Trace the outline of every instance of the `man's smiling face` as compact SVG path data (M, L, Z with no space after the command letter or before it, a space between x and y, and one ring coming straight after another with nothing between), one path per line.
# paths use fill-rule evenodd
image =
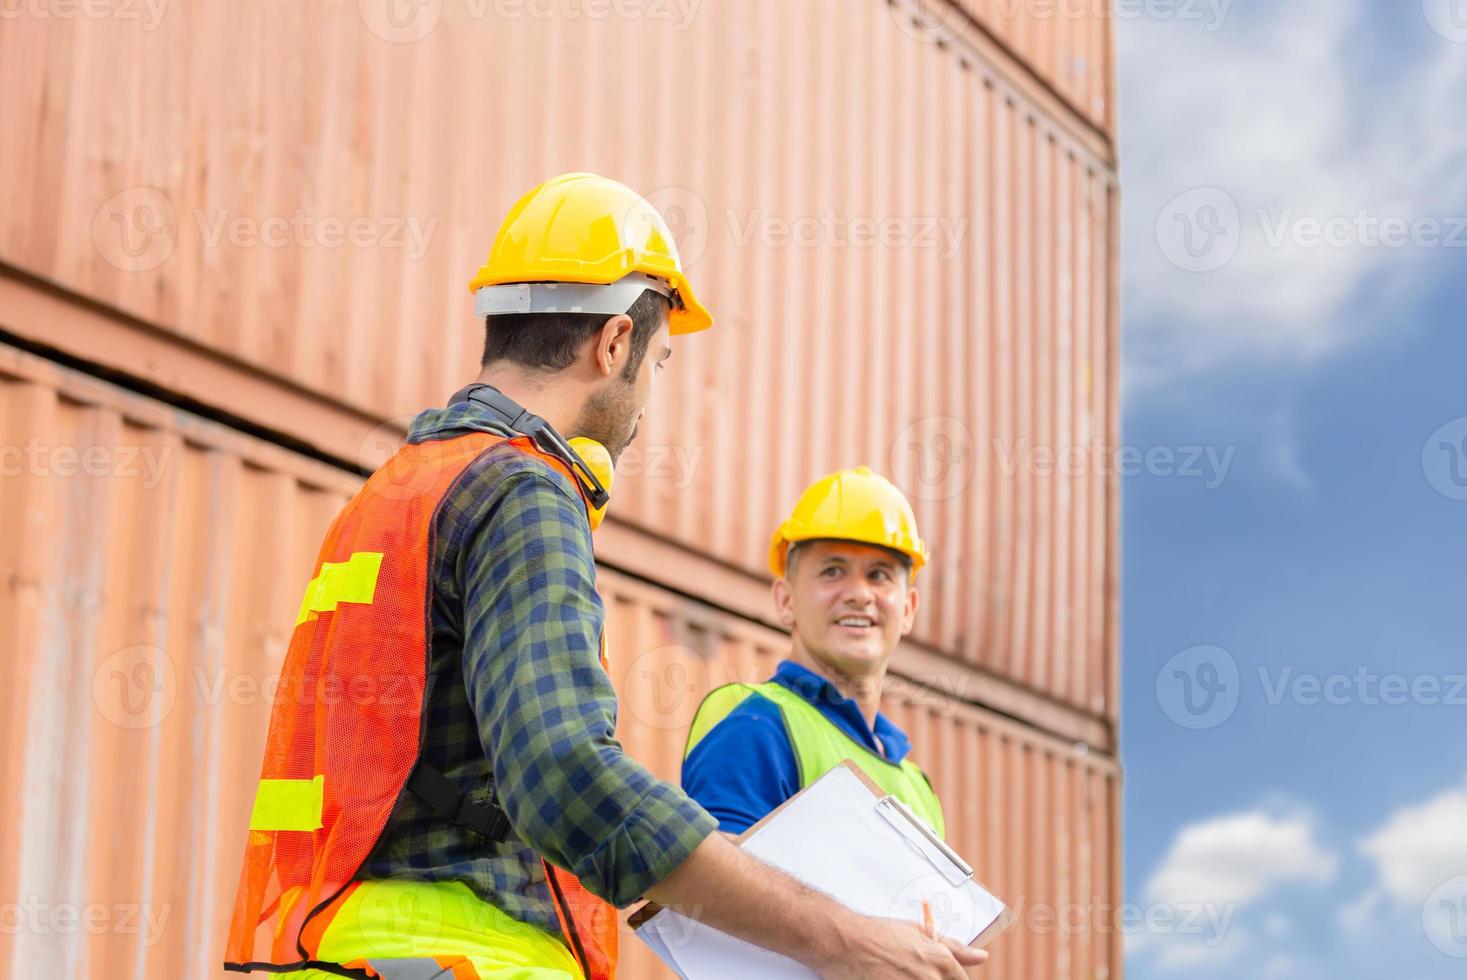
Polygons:
M797 553L786 578L776 581L773 594L781 623L791 629L797 647L843 676L863 675L884 667L902 637L911 631L919 600L901 556L882 548L840 540L818 540L796 544Z

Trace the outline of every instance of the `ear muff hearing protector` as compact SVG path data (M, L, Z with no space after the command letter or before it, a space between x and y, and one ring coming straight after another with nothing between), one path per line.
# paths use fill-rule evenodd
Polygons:
M582 437L567 441L544 419L529 412L490 384L475 384L462 389L453 396L449 403L470 402L483 408L517 434L528 437L542 450L565 462L583 490L590 505L588 516L593 530L601 523L609 503L613 471L610 454L599 442Z
M613 484L614 472L614 465L609 453L603 444L586 437L575 437L569 440L569 446L579 456L590 471L607 489L607 497ZM608 504L604 503L598 507L593 503L588 510L588 518L592 532L597 529L605 517Z

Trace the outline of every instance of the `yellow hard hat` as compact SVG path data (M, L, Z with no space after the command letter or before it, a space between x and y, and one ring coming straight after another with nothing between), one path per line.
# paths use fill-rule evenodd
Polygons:
M784 577L789 546L801 542L819 539L845 540L878 546L904 554L911 560L913 578L926 561L927 549L918 532L915 516L909 502L895 485L866 466L859 466L853 469L841 470L821 478L803 492L790 517L775 530L770 547L770 569L776 577Z
M646 288L656 289L671 300L670 333L694 333L712 325L711 314L696 298L683 271L672 232L653 206L625 184L591 173L569 173L552 178L524 195L506 216L485 263L470 283L479 315L518 312L624 313Z

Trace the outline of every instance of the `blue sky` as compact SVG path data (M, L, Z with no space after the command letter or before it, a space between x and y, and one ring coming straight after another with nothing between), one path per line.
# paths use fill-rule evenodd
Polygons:
M1229 465L1198 480L1157 472L1123 480L1123 743L1127 901L1145 907L1210 910L1221 930L1145 930L1129 938L1127 972L1133 980L1219 977L1400 980L1467 976L1467 876L1467 810L1467 570L1467 419L1467 372L1467 3L1456 0L1300 0L1196 5L1205 20L1161 13L1187 5L1133 3L1119 24L1126 368L1124 444L1137 447L1208 447Z

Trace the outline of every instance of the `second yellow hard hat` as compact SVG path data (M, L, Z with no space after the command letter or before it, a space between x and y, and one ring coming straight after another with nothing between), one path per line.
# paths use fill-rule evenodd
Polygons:
M927 560L927 547L919 536L914 513L907 499L893 483L863 465L851 469L841 470L821 478L804 491L789 517L776 530L772 538L769 557L771 571L778 577L784 577L789 546L800 542L819 539L846 540L883 547L903 554L911 560L913 577Z

